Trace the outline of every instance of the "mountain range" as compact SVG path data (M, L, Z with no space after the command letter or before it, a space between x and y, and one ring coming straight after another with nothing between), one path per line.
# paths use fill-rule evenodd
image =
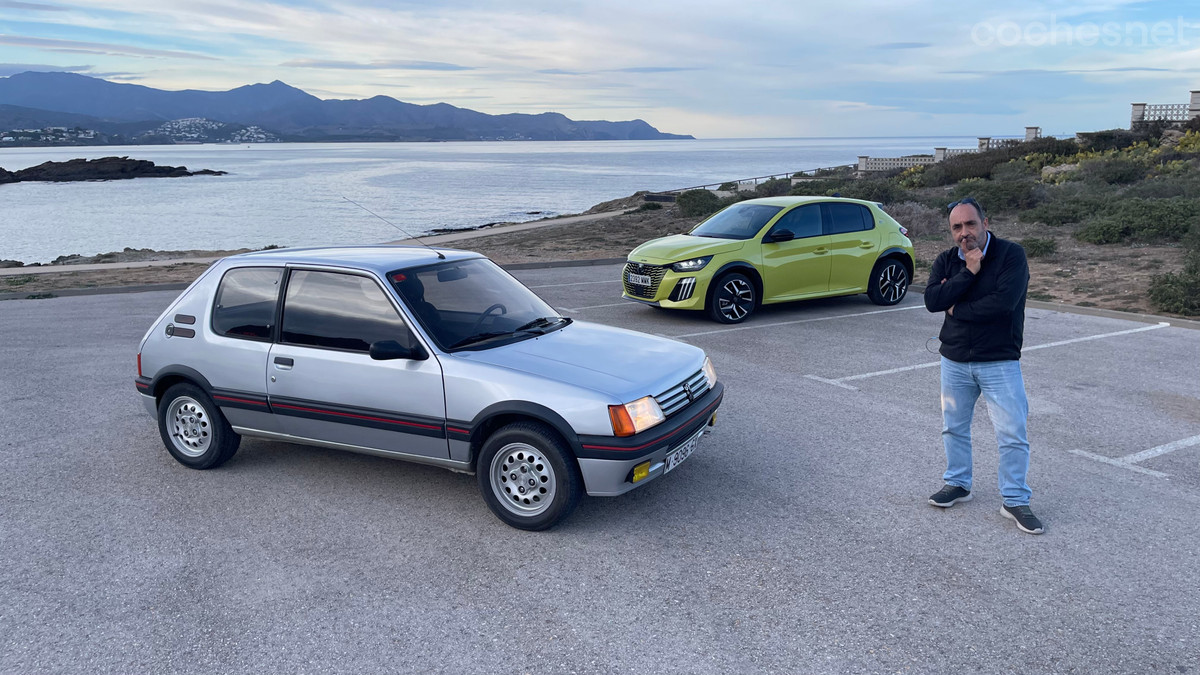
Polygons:
M663 133L641 119L626 121L576 121L558 113L491 115L446 104L416 105L382 95L360 100L323 100L278 80L267 84L254 84L217 92L193 90L170 91L62 72L25 72L0 79L0 130L76 127L129 138L144 136L163 138L163 123L199 118L229 126L258 128L281 141L436 141L459 140L636 140L691 139L690 135Z

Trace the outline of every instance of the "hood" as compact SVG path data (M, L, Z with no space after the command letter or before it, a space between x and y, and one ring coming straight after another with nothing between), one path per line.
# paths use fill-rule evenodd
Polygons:
M674 340L587 322L575 321L570 325L542 336L486 350L455 352L455 357L515 370L604 393L621 402L628 402L644 396L660 394L702 368L705 355L702 349Z
M662 265L704 256L740 250L747 243L742 240L720 239L679 234L648 241L635 248L628 256L629 261Z

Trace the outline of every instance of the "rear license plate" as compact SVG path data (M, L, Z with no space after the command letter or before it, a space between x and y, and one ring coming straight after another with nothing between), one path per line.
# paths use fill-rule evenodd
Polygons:
M627 276L629 283L642 286L652 286L652 278L647 275L642 275L631 273Z
M673 450L666 456L664 473L668 472L675 468L688 458L693 452L698 444L700 438L703 434L703 428L689 439Z

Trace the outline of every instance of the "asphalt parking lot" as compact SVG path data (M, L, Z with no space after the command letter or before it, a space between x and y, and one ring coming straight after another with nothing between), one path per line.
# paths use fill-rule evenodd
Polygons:
M975 500L944 511L926 504L943 472L935 340L940 321L912 294L899 307L877 308L862 295L766 308L744 325L731 327L619 300L619 266L519 270L516 275L568 316L677 338L706 349L728 389L715 432L672 474L623 497L586 499L566 524L545 533L509 529L489 514L470 476L367 456L250 440L221 470L191 472L169 458L133 387L137 341L175 291L0 302L0 673L64 672L831 673L1199 673L1200 662L1200 331L1168 325L1030 308L1027 313L1023 367L1030 399L1033 507L1048 527L1043 536L1024 535L999 514L995 442L983 404L976 411Z

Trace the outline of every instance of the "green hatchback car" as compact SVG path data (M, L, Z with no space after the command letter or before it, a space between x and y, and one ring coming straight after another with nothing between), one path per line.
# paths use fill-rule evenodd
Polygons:
M903 299L913 276L914 254L906 229L883 211L878 203L837 197L789 196L746 200L734 204L705 219L689 233L651 240L632 250L622 271L623 298L664 308L706 311L711 318L724 324L744 321L759 305L865 292L878 305L894 305Z

